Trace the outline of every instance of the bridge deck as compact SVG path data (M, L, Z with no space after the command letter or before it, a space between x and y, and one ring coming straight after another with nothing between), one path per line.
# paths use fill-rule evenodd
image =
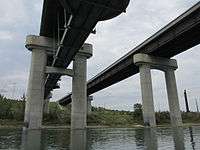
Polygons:
M198 3L176 19L170 23L151 37L135 48L128 53L96 76L87 82L87 92L89 96L94 93L110 86L131 76L138 73L139 71L138 67L133 64L133 55L137 53L144 53L153 55L161 57L170 58L183 52L199 44L200 42L200 1ZM68 95L59 100L59 104L65 105L71 102L71 97L72 96Z
M99 21L110 19L124 12L128 5L130 0L114 0L116 1L108 0L96 0L95 2L92 0L56 0L58 1L52 0L44 0L43 10L42 17L40 35L48 37L55 39L55 53L53 56L49 56L47 62L49 66L53 66L63 68L67 68L70 63L73 59L75 55L82 46ZM61 76L56 74L52 75L48 75L45 86L45 98L48 94L48 93L54 89Z

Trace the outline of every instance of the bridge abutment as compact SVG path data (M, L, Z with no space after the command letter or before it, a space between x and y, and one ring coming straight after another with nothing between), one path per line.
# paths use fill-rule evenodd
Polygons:
M24 121L25 123L25 128L30 129L37 129L41 128L42 123L43 111L44 95L46 74L45 76L45 69L47 62L47 50L51 47L53 42L48 38L40 36L35 36L31 35L26 37L26 48L32 51L31 64L29 76L27 94L27 99L26 104Z
M72 83L72 100L71 119L71 129L85 129L87 124L87 59L91 57L92 55L92 45L90 44L84 44L83 46L76 55L74 59L73 65L73 69L74 73Z
M180 126L182 125L182 121L179 103L178 95L175 76L175 70L178 68L176 60L172 59L168 59L164 58L151 56L146 54L135 54L133 60L134 58L134 62L138 67L139 65L140 76L140 80L142 93L143 113L144 125L152 127L156 125L154 108L153 95L152 84L151 73L151 69L157 69L165 72L165 75L167 90L169 107L170 111L171 125L174 126Z

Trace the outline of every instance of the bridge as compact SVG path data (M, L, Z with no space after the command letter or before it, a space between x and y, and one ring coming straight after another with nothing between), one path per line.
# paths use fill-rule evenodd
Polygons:
M155 126L155 116L153 104L153 99L150 69L158 69L164 71L166 76L168 96L170 107L170 112L172 125L177 126L182 124L174 72L177 68L176 60L170 59L172 57L200 43L199 31L200 23L200 1L186 12L157 33L148 39L112 65L86 83L87 63L87 59L91 57L93 48L91 44L85 44L87 38L91 33L95 33L95 26L100 21L111 19L125 11L129 3L129 0L99 0L95 1L89 0L60 0L56 1L50 0L44 0L43 10L41 24L40 35L29 35L26 39L26 48L32 52L31 64L27 94L27 98L24 122L24 129L36 129L41 128L43 112L47 110L43 109L48 107L48 102L52 91L60 86L57 83L63 75L72 76L72 94L63 98L59 101L62 106L72 102L71 125L71 129L83 129L86 127L87 105L87 96L114 84L135 74L140 72L142 92L144 123L149 126ZM73 60L73 69L67 69L67 68Z
M143 53L161 57L170 58L183 52L199 44L200 42L200 38L198 35L200 32L199 28L200 26L200 2L193 7L173 21L152 36L148 39L115 62L107 68L98 74L87 82L87 94L90 95L101 90L106 88L127 78L139 72L139 68L134 64L133 60L133 56L138 53ZM71 103L71 94L69 94L58 101L62 105L66 105Z
M84 43L90 34L95 32L95 27L98 22L114 18L115 17L126 11L126 9L129 3L129 0L95 0L97 1L89 0L49 0L44 0L42 17L41 22L40 35L29 35L26 39L26 48L32 52L31 68L30 71L27 93L27 100L25 112L25 128L31 129L40 128L42 124L43 107L50 96L53 89L59 88L57 83L62 75L66 75L70 76L75 80L74 85L75 91L79 91L81 92L74 95L76 100L80 98L85 99L86 97L85 85L86 75L86 59L92 56L92 46ZM76 67L72 70L66 69L73 60ZM79 116L75 114L83 114L85 113L75 112L74 120L76 120ZM80 126L85 126L85 120L81 120ZM81 90L76 84L80 84Z
M158 57L166 58L170 58L175 56L199 44L200 42L200 36L198 36L200 33L200 2L199 2L187 11L171 22L162 29L146 40L141 44L122 57L107 68L98 74L87 82L87 95L90 95L101 90L106 88L127 78L138 73L139 73L139 68L134 62L133 58L135 54L142 53ZM59 100L59 104L64 106L72 102L71 94L66 95L66 96Z

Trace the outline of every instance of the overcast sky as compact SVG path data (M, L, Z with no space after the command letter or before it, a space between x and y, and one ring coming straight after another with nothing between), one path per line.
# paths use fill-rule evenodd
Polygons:
M127 12L114 19L104 22L97 23L97 35L91 35L87 41L88 42L94 44L94 56L88 61L88 80L117 60L167 24L198 2L199 0L144 0L131 0ZM31 53L23 47L26 35L31 34L39 34L40 23L42 7L42 0L34 0L30 1L26 0L1 0L0 11L0 93L4 94L5 96L18 98L26 91L30 62ZM191 109L196 110L195 105L195 100L197 98L200 106L200 69L199 65L200 55L200 46L197 46L175 57L178 62L179 68L176 72L177 84L178 88L180 105L182 110L185 110L185 106L183 94L183 90L187 88L189 102ZM141 103L141 94L139 76L138 74L99 92L94 95L93 106L103 106L107 108L116 109L132 110L135 103ZM168 106L165 83L164 74L159 71L152 71L155 106L156 110L169 110ZM56 100L62 97L71 91L71 78L67 77L63 77L61 83L61 89L53 91L53 100Z

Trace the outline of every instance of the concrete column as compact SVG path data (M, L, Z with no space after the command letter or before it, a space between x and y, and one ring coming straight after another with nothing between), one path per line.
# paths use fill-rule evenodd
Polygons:
M44 88L46 76L45 73L45 69L47 61L47 55L46 50L47 46L46 46L48 39L44 37L36 36L27 36L26 43L26 47L30 50L32 51L31 65L30 70L28 85L27 92L27 99L26 104L24 121L25 123L25 128L32 129L38 129L41 127L42 123L43 110L44 94Z
M87 103L87 114L90 115L92 111L92 107L91 103L93 100L93 96L88 96Z
M47 98L46 96L46 100L45 98L43 108L43 113L48 114L49 114L49 107L50 99L52 98L52 94L51 92L48 96Z
M174 71L178 68L177 61L174 59L170 59L152 56L145 54L137 54L133 56L134 62L140 68L141 84L142 89L143 109L143 115L145 123L150 123L150 127L151 126L155 125L155 117L153 107L153 99L151 77L150 73L150 69L157 69L165 72L166 83L167 87L168 98L170 111L170 114L172 126L177 126L182 125L182 121L179 104L177 90L176 81Z
M172 126L181 126L182 124L182 120L180 108L179 103L177 88L175 76L174 70L172 69L168 69L165 71L166 87L167 87L168 101L169 105L170 113L171 122Z
M87 110L87 78L86 80L87 72L87 59L91 57L92 55L92 45L88 44L84 44L77 54L74 59L73 65L74 77L73 75L72 86L72 101L71 120L71 129L82 129L86 128Z
M49 114L49 103L50 99L48 98L47 98L44 100L43 113L48 114Z
M140 80L142 93L142 97L143 113L144 125L149 126L156 126L155 113L154 109L153 94L152 85L151 74L151 70L150 65L146 64L142 64L139 66L140 76Z

